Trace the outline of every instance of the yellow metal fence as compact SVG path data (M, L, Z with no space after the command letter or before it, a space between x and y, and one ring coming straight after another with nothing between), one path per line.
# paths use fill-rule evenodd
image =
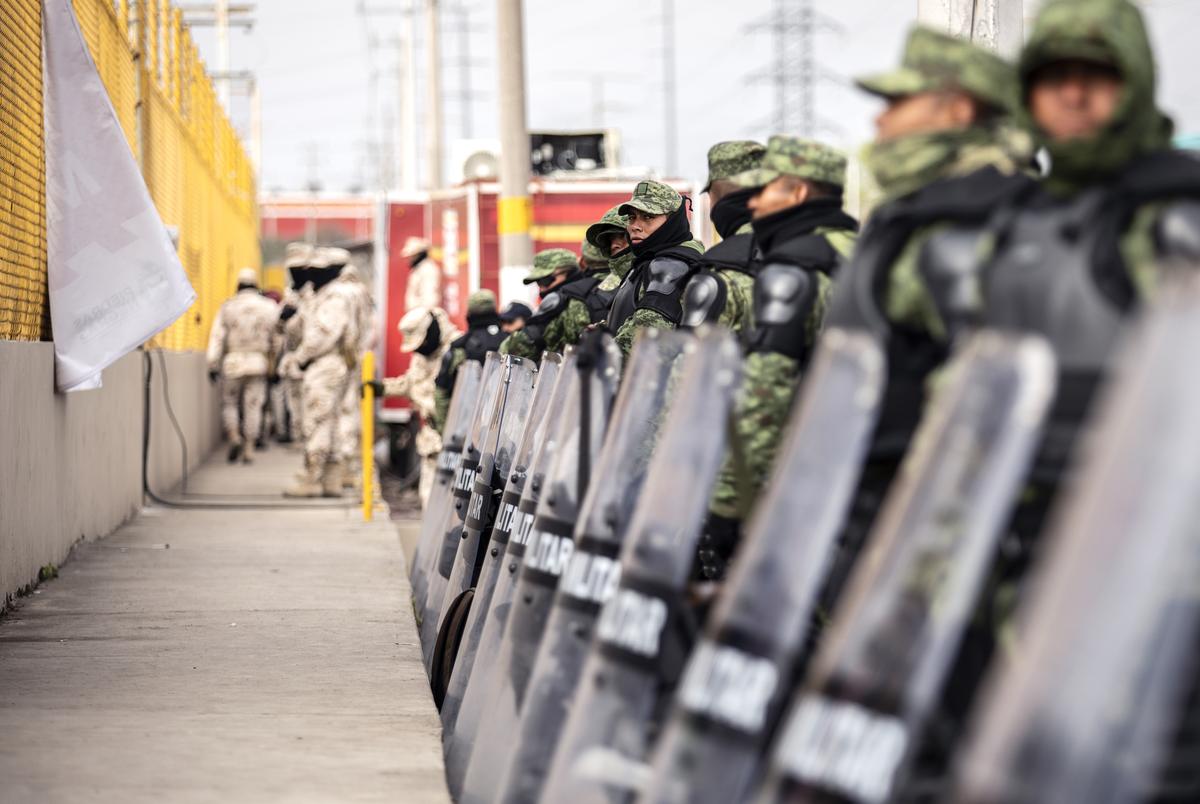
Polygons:
M179 229L179 254L199 299L190 311L155 340L155 345L177 350L203 349L216 311L233 290L238 269L260 265L254 169L219 101L196 47L182 21L181 12L166 0L73 0L80 25L131 148L140 159L149 189L164 223ZM46 293L46 221L45 217L40 0L3 0L0 4L0 339L35 340L51 338ZM146 10L145 57L138 66L135 18L139 5ZM138 141L138 94L143 95L141 154Z

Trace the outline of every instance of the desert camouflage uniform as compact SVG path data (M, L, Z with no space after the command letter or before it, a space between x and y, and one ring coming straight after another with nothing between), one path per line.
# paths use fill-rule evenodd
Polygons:
M358 383L350 381L343 398L338 433L340 455L346 469L343 482L345 487L355 487L360 480L362 423L359 388ZM344 285L348 295L353 301L359 340L356 351L357 365L361 367L362 355L374 348L377 342L373 299L369 290L361 278L356 266L347 264L337 282Z
M251 444L259 438L267 391L267 383L273 357L272 337L278 313L275 303L261 295L257 288L244 288L222 305L211 330L207 354L209 371L220 371L222 378L222 420L226 435L232 444Z

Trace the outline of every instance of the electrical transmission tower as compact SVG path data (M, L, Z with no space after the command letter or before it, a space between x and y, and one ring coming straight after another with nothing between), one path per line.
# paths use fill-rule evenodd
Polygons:
M771 123L776 133L796 133L805 137L813 137L819 128L837 128L830 123L821 119L817 113L816 82L830 77L830 73L818 64L815 54L817 28L825 28L840 31L840 26L833 20L818 13L815 8L815 0L773 0L773 10L768 18L750 26L751 31L769 33L772 39L773 56L770 68L751 75L752 80L772 84L774 105Z

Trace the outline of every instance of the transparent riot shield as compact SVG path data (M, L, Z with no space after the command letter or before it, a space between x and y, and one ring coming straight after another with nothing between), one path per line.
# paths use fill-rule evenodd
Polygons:
M489 352L484 365L478 402L472 417L459 466L456 471L452 489L452 503L440 528L440 534L430 556L431 566L419 632L426 671L431 667L441 606L461 538L462 529L481 454L479 447L487 431L490 417L503 383L503 358L497 353Z
M653 779L642 801L677 804L743 802L760 767L762 754L778 718L813 615L818 592L869 445L882 394L885 357L876 339L862 333L835 329L823 334L787 431L773 475L732 566L723 591L689 660L652 761Z
M543 425L559 373L562 357L554 353L545 353L537 377L537 383L510 470L506 472L507 479L492 529L484 535L485 541L481 544L478 577L472 584L474 592L461 641L440 711L443 727L443 738L446 743L454 729L462 699L479 644L495 584L498 578L511 527L535 450L545 432Z
M1200 438L1200 375L1189 366L1200 348L1200 283L1193 278L1184 287L1169 287L1134 330L1097 405L1096 416L1084 440L1071 489L1051 522L1046 552L1018 614L1016 634L1005 661L995 663L962 755L952 801L1117 804L1141 801L1200 802L1200 713L1197 698L1200 663Z
M690 334L677 331L646 330L637 340L625 373L612 417L575 530L575 546L555 596L519 714L519 729L512 741L515 747L502 778L498 802L538 802L553 750L572 701L601 606L616 588L620 573L619 552L644 483L652 452L678 384L672 381Z
M460 680L452 676L450 696L456 696L460 683L463 688L454 727L443 732L445 755L456 757L453 761L465 765L461 757L469 757L470 749L487 705L504 634L537 507L558 450L563 421L578 421L578 386L581 377L575 367L575 351L568 347L537 439L538 446L529 465L526 481L515 509L498 517L498 528L493 531L493 543L498 553L491 599L487 606L478 609L478 616L484 618L473 665L460 669L466 676Z
M573 550L574 529L589 482L593 462L598 455L621 374L621 353L607 333L589 333L578 345L576 368L581 380L576 387L578 418L561 422L560 444L538 506L497 661L489 670L493 677L485 699L486 709L473 740L458 739L447 754L447 777L452 795L464 801L491 801L510 751L523 696L559 580ZM470 738L459 725L455 738Z
M545 801L602 802L631 800L643 787L649 776L648 750L687 654L695 629L685 592L712 487L724 455L726 424L740 376L740 348L726 331L700 330L683 363L679 384L622 551L620 584L601 610L595 633L542 793Z
M503 383L485 436L480 446L481 455L474 485L468 505L457 556L449 580L441 609L439 630L430 677L435 703L441 707L474 594L474 585L481 567L482 551L492 527L518 444L518 438L529 415L537 369L532 361L509 355L504 358Z
M470 417L478 394L483 366L477 362L471 361L460 367L456 376L454 389L444 428L443 447L438 456L435 478L422 521L422 529L413 555L410 576L413 591L414 611L419 617L426 595L428 554L434 549L434 541L440 534L436 529L443 520L450 498L452 479L460 461Z
M802 684L794 696L771 751L760 802L807 800L892 801L901 791L970 620L987 586L987 576L1032 459L1055 388L1056 370L1051 348L1039 337L982 332L971 337L952 360L929 407L859 563L855 566L844 598Z

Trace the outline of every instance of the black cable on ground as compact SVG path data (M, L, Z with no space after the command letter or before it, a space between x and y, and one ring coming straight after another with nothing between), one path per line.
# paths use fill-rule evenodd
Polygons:
M167 499L155 493L150 487L148 471L151 431L151 403L153 364L149 351L143 349L145 370L144 395L142 478L144 494L155 504L165 507L178 509L251 510L301 510L310 509L325 510L358 507L359 501L351 499L324 499L287 501L263 495L205 495L185 492L185 496L206 498L197 500ZM163 393L167 409L180 443L184 458L183 477L184 485L187 478L187 446L186 439L170 403L165 357L160 350L160 365L163 375Z

